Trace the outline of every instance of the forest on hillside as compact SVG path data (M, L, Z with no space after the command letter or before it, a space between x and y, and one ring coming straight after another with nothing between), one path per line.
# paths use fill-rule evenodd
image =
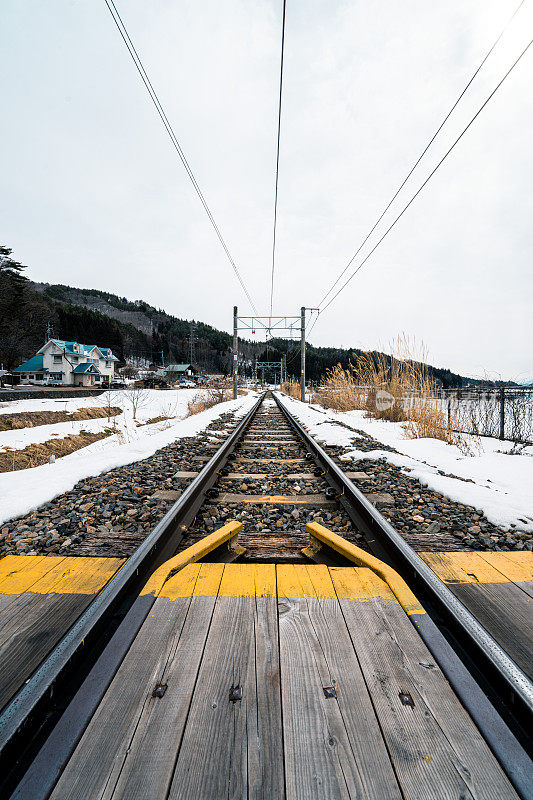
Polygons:
M121 361L139 365L181 363L190 361L191 321L178 318L141 300L135 301L96 289L83 289L57 284L35 284L23 274L26 267L13 259L10 248L0 246L0 361L6 369L12 369L37 351L49 336L66 340L75 340L111 348ZM192 321L194 361L205 372L229 374L232 366L232 336L202 321ZM286 354L288 375L298 379L300 372L299 343L280 339L271 340L268 344L241 339L239 343L241 374L252 376L255 362L278 361ZM339 363L345 368L362 354L360 350L349 348L317 347L308 342L306 350L306 371L308 380L318 382L327 370ZM431 367L432 374L445 387L461 387L465 379L447 369Z

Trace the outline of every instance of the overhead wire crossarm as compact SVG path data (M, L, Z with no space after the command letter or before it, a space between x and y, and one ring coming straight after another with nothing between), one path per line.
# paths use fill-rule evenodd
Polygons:
M193 173L179 142L164 110L158 96L153 87L149 77L113 0L105 0L106 5L124 42L149 95L192 184L198 196L231 266L253 310L257 312L256 307L225 241Z

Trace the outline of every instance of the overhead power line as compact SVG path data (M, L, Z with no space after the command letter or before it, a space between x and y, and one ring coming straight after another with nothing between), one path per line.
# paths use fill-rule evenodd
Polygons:
M272 316L273 304L274 278L275 264L276 235L277 217L278 189L279 166L280 144L281 116L282 106L283 73L284 57L285 20L286 10L286 0L283 0L282 25L281 47L280 68L279 96L278 115L277 142L275 186L274 216L273 229L272 263L271 280L270 305L270 316Z
M370 251L356 269L324 307L320 311L321 314L331 305L336 298L350 282L364 265L400 219L434 175L476 119L508 77L533 43L533 39L531 39L494 89L479 108L475 114L431 172L418 189Z
M226 243L201 190L158 97L152 85L141 59L138 54L113 0L105 0L107 7L124 42L163 124L194 188L199 198L237 278L253 310L257 314L258 312Z
M350 260L321 300L318 306L322 305L349 268L396 199L407 182L437 137L476 77L525 1L521 1L482 60L479 65L438 127L411 168L402 182L372 227L359 246Z

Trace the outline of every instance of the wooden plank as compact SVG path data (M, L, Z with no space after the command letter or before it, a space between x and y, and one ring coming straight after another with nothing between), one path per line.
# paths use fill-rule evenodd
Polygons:
M6 595L19 595L30 589L33 584L49 571L64 561L65 557L57 556L13 556L9 555L0 560L0 593Z
M226 566L181 746L169 795L169 800L185 799L219 800L223 798L250 798L268 800L284 797L283 758L281 735L281 710L279 688L279 667L275 587L275 569L273 565L256 566L231 564ZM229 692L237 687L231 701Z
M519 589L530 597L533 597L533 583L528 574L528 570L519 564L503 557L505 553L467 552L447 552L445 553L419 553L423 559L437 575L441 579L452 587L455 584L496 584L514 583Z
M0 709L5 705L31 675L92 600L92 595L75 594L45 595L27 593L15 598L4 612L0 633Z
M285 464L302 463L307 462L307 459L299 457L300 458L257 458L239 457L239 461L240 463L269 464L267 463Z
M214 597L194 595L198 577L207 565L192 564L184 568L172 581L175 600L164 597L158 598L62 775L51 796L55 800L86 800L94 798L130 797L148 800L165 797L166 787L160 791L171 770L193 688L215 601ZM143 746L157 762L148 768L146 760L141 775L135 765L141 756ZM154 743L146 735L153 735L158 725L168 738L153 752ZM169 686L162 697L153 696L154 689L166 681ZM191 651L179 647L183 634L187 635ZM220 581L223 565L215 565ZM169 731L168 724L172 718L176 727ZM140 794L135 787L140 785L144 787ZM135 757L130 757L132 746Z
M311 473L272 474L270 473L256 473L234 472L220 477L229 480L259 480L266 479L273 480L277 479L289 481L304 480L316 482L321 480Z
M533 581L533 568L530 568L528 561L524 559L522 561L507 558L508 553L500 552L485 552L479 552L480 557L491 565L495 569L500 572L510 581L516 584L527 585Z
M285 749L287 800L335 800L339 798L364 798L370 800L397 800L401 796L364 680L326 566L297 567L281 565L277 567L278 579L280 655L282 677L283 729ZM337 697L326 697L325 688L336 686Z
M499 554L506 559L510 560L514 563L529 571L533 578L533 551L522 550L524 551L506 551Z
M149 698L145 705L129 747L112 795L117 800L125 798L142 798L146 800L157 800L166 796L171 780L204 649L209 622L211 618L224 567L219 564L205 564L200 567L191 602L180 638L158 678L158 683L167 687L162 698ZM165 587L165 595L174 601L183 593L183 581L176 575ZM163 600L157 599L156 605Z
M308 505L317 505L321 507L336 507L336 501L327 499L325 494L298 495L261 495L230 493L221 493L217 499L218 503L235 503L239 504L243 503L254 504L285 504Z
M3 580L5 588L14 592L31 581L31 590L21 594L3 595L13 601L4 605L0 619L0 706L3 707L39 665L89 604L95 595L123 563L125 559L101 558L60 558L46 559L51 563L23 564Z
M533 680L533 601L520 587L510 582L505 583L451 584L449 588L506 651L522 670Z
M349 601L350 587L346 581L365 580L364 573L332 568L330 573L339 595L339 600L380 724L404 797L413 800L434 800L438 798L482 798L486 800L510 800L517 796L473 722L456 697L405 613L398 605L383 599L365 603Z
M418 554L432 570L442 581L447 583L458 582L470 583L473 579L465 570L450 557L453 554L446 552L420 552Z

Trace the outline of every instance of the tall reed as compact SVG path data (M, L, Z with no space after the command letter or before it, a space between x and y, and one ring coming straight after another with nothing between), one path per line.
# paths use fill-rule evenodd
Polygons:
M427 364L428 354L424 345L417 347L413 340L401 334L390 345L391 357L379 352L369 352L356 357L346 370L339 364L328 370L314 399L325 407L340 411L359 409L367 412L367 416L391 422L404 422L405 435L409 438L435 438L458 445L464 449L467 445L467 438L456 432L457 420L443 410L440 398L440 389Z
M290 396L296 399L300 399L300 383L294 379L289 379L281 384L281 391Z

